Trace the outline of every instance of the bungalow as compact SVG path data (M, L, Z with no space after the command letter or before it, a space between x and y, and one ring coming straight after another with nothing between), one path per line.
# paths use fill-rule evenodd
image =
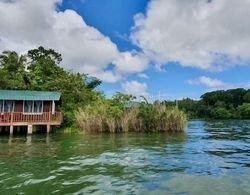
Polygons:
M15 127L27 126L27 134L32 134L33 130L35 126L40 126L42 125L47 127L47 132L49 133L52 126L57 126L61 125L62 121L62 113L57 111L60 103L61 93L57 92L39 91L33 91L11 90L0 90L0 130L5 127L9 129L10 135L12 135Z

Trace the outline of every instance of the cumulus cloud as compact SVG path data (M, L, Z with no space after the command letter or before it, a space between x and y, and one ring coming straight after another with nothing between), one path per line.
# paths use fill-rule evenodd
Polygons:
M149 4L146 14L138 14L134 17L135 23L131 36L133 43L140 47L150 59L159 65L163 65L172 62L176 62L185 67L195 67L208 70L222 70L231 66L243 64L249 64L250 58L250 0L215 0L211 1L205 0L191 0L187 1L181 0L152 0Z
M112 62L117 66L117 72L120 73L125 73L130 74L135 73L142 72L148 68L148 61L146 57L142 54L134 52L135 53L128 52L124 52L120 54L119 58L118 58Z
M210 88L226 87L227 85L227 84L217 79L213 79L209 77L203 76L200 77L196 80L189 80L187 81L188 83L189 84L204 85Z
M27 0L18 0L6 1L0 0L0 52L4 50L14 50L21 53L41 45L45 47L52 48L62 54L63 58L62 66L63 66L69 70L83 72L100 78L107 82L116 82L124 76L144 71L147 67L147 62L141 54L136 54L133 52L120 52L115 44L111 41L109 37L103 35L95 28L87 25L82 17L72 10L59 11L57 7L61 2L61 0L45 0L41 1ZM110 64L113 64L114 68L110 69Z
M192 80L188 80L187 83L191 85L201 85L206 86L208 91L223 90L233 89L238 88L248 88L250 87L250 83L249 81L235 84L231 83L224 82L220 80L212 78L206 76L202 76L197 79Z
M148 88L147 84L143 82L144 83L141 83L137 81L127 81L124 83L122 83L122 88L124 89L127 94L131 94L137 97L142 96L147 97L148 95Z

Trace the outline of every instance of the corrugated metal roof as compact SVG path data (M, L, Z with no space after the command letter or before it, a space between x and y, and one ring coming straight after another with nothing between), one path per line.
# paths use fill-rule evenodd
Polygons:
M141 105L139 104L141 103L133 101L128 103L124 106L127 108L137 108Z
M61 94L60 92L56 92L40 91L32 91L14 90L0 90L0 100L37 100L52 101L56 101L60 100Z

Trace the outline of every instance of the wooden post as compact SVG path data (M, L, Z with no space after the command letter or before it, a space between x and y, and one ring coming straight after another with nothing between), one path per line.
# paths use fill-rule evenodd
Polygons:
M27 130L27 134L30 135L33 133L33 126L32 125L28 125Z
M55 112L55 103L53 99L52 106L52 113L54 116Z
M49 122L51 122L52 113L51 112L47 113L49 114Z
M13 120L13 112L11 112L11 122L10 120L11 124L12 126Z
M14 128L12 124L10 127L10 132L9 133L11 137L13 134L13 132Z

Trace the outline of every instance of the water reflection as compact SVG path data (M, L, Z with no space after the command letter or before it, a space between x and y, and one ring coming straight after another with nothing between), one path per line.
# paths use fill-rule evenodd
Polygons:
M250 167L249 159L250 143L250 122L242 120L243 121L212 121L204 123L204 129L206 132L206 136L203 137L208 141L209 144L205 151L206 152L211 155L226 159L226 162L222 167L226 169L236 169L240 167Z
M44 157L48 156L52 153L56 152L57 145L58 143L53 141L50 145L50 139L53 139L53 136L47 135L42 136L38 135L29 135L27 136L19 136L15 137L11 136L1 137L0 140L0 159L3 158L3 159L7 157L14 157L16 158L26 156L31 157L35 157L40 156L38 157L44 156Z
M240 140L250 143L250 125L249 121L243 120L241 121L215 121L205 122L204 124L204 128L206 132L207 130L208 135L207 139L214 139L219 140L217 139L226 140Z
M31 194L65 194L69 193L82 194L90 193L105 194L202 194L245 194L250 193L250 181L248 177L250 173L249 134L250 121L189 121L187 133L179 134L142 134L138 133L118 134L64 135L66 134L34 135L25 137L0 137L0 194L18 193Z

